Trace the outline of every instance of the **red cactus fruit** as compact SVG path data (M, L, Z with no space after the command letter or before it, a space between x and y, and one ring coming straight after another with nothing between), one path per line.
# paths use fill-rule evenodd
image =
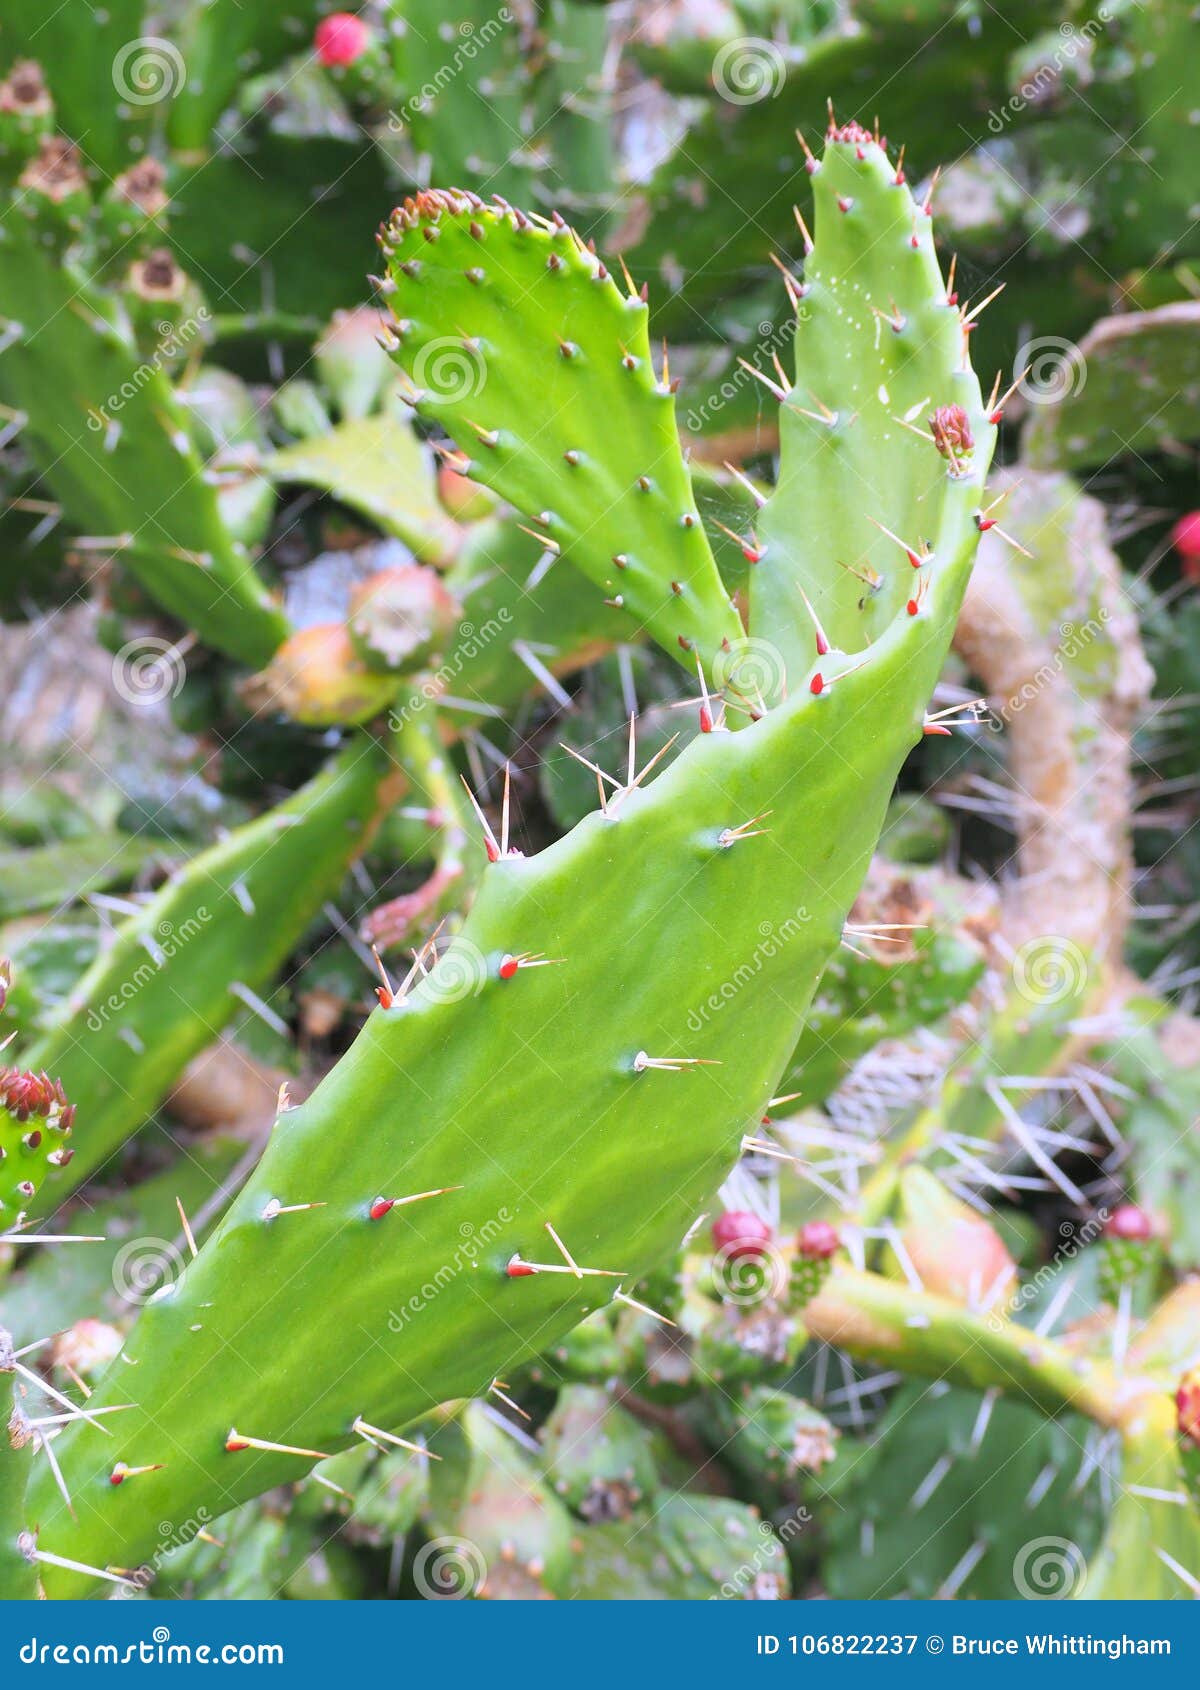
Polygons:
M1193 582L1200 582L1200 510L1185 513L1173 526L1170 536L1171 543L1182 563L1184 575Z
M712 1237L715 1248L729 1261L765 1255L772 1238L771 1228L760 1217L748 1211L724 1211L712 1226Z
M1105 1232L1108 1237L1139 1242L1149 1240L1153 1235L1153 1223L1148 1213L1138 1205L1130 1203L1118 1206L1110 1215L1106 1223Z
M314 37L314 46L320 62L327 67L338 67L351 65L359 59L370 44L371 34L369 27L362 19L352 13L337 12L323 19L317 26Z
M1200 1450L1200 1368L1194 1368L1184 1375L1176 1394L1177 1426L1180 1438Z
M830 1222L818 1220L809 1222L802 1226L797 1234L796 1247L799 1254L809 1260L826 1260L833 1256L840 1247L841 1240L837 1229Z

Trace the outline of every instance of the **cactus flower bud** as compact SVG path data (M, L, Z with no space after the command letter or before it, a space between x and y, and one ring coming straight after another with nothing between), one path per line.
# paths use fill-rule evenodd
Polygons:
M1146 1241L1153 1236L1153 1223L1148 1213L1136 1204L1122 1204L1112 1212L1106 1223L1105 1232L1108 1237L1136 1241Z
M1191 1369L1184 1377L1176 1393L1177 1426L1180 1437L1200 1450L1200 1367Z
M750 1211L724 1211L713 1224L712 1237L715 1248L729 1261L765 1255L772 1238L771 1229L765 1221Z
M351 13L339 12L322 19L315 30L314 45L319 61L328 68L347 66L357 62L371 42L371 31L362 19Z
M797 1235L796 1247L799 1254L810 1260L825 1260L833 1256L840 1247L841 1240L837 1229L831 1223L819 1220L807 1223L801 1227Z
M1187 579L1194 582L1200 582L1200 510L1185 513L1174 525L1170 534L1170 541L1181 561L1183 572Z

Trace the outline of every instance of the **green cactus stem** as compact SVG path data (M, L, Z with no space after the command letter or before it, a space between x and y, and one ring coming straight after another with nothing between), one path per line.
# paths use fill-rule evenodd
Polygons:
M0 1326L0 1600L32 1599L37 1593L37 1566L30 1553L31 1537L25 1501L33 1454L33 1431L28 1427L18 1388L13 1341L8 1331Z
M54 1177L42 1201L58 1202L107 1160L150 1115L190 1059L211 1040L245 1000L244 994L265 986L325 900L335 892L348 865L365 847L382 804L388 762L382 749L370 740L356 738L339 758L288 801L200 854L119 929L115 942L90 968L25 1057L26 1064L58 1074L87 1122L75 1160Z
M204 158L210 149L213 129L226 106L232 103L240 83L249 75L267 71L287 55L309 47L315 22L324 8L323 0L259 0L251 7L239 5L236 0L206 0L205 4L185 8L181 33L168 120L168 136L171 146L190 163Z
M1049 1416L1075 1409L1103 1425L1119 1426L1123 1412L1118 1393L1102 1365L1083 1362L1062 1345L1000 1318L973 1314L947 1298L913 1290L884 1277L840 1266L829 1276L823 1289L805 1305L802 1316L810 1336L845 1349L851 1356L980 1389L994 1387L1029 1402Z
M287 623L221 520L216 491L205 479L205 461L193 445L161 360L140 355L126 315L112 299L57 262L38 241L38 224L10 204L0 221L0 306L5 350L0 355L0 395L26 418L21 439L74 529L86 535L88 552L118 558L159 604L186 623L206 642L255 667L265 663L286 632Z

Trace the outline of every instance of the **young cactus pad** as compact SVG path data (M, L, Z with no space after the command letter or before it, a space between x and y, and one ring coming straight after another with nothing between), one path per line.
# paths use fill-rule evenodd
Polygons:
M832 645L850 652L863 648L910 603L924 609L927 556L947 561L974 554L981 462L986 471L995 437L967 357L968 325L943 283L933 245L929 202L918 204L883 145L856 124L832 129L821 159L811 161L815 223L801 283L796 283L795 374L780 407L781 467L775 491L759 517L761 557L751 576L751 628L779 643L790 673L799 650L808 650L812 627L799 605L797 587L806 593Z
M471 457L470 475L510 500L547 542L589 576L614 608L614 637L630 635L628 616L691 668L693 647L709 665L723 643L739 640L742 628L717 571L678 440L669 373L654 370L647 326L648 308L638 293L624 291L570 227L452 190L420 193L398 209L378 237L390 269L383 286L393 312L397 357L412 383L418 411L444 428Z
M798 1025L864 876L901 762L920 737L970 568L966 544L924 562L923 615L897 614L870 647L850 659L825 649L808 682L739 733L703 732L648 786L632 771L611 783L605 807L531 860L492 842L479 896L463 928L431 970L372 1016L353 1048L304 1104L281 1115L259 1168L196 1260L147 1309L94 1403L131 1402L112 1438L77 1424L56 1441L66 1482L79 1502L73 1520L48 1475L39 1472L33 1500L45 1548L91 1565L135 1565L159 1540L160 1522L224 1511L378 1428L403 1427L444 1400L476 1395L626 1289L676 1246L736 1159L745 1129L760 1118L794 1046ZM533 229L530 252L565 255L570 278L592 264L569 236ZM421 245L438 255L464 236L465 209L444 211L445 239ZM485 235L519 242L520 220L489 212ZM112 1486L113 1462L161 1469ZM58 1595L85 1588L87 1581L47 1568ZM970 472L979 501L987 451L979 447ZM512 379L497 388L520 419ZM889 441L881 440L878 475L886 475Z

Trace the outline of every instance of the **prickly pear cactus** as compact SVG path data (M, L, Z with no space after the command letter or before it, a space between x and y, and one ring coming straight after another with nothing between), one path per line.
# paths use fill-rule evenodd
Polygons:
M958 520L972 498L978 510L992 433L970 381L954 381L975 444L944 459L925 500L933 551L892 565L918 610L866 618L840 652L793 606L779 606L764 635L792 642L806 625L811 643L775 708L756 697L746 729L730 734L708 694L697 702L703 732L648 785L631 737L628 767L608 777L604 809L532 859L519 854L505 815L471 915L442 954L427 953L309 1100L280 1116L262 1163L198 1258L148 1308L126 1349L126 1365L96 1395L130 1401L117 1443L76 1425L60 1439L65 1475L89 1501L76 1520L42 1487L37 1496L45 1537L89 1565L144 1556L162 1519L230 1507L379 1428L402 1426L448 1398L476 1395L593 1310L621 1300L703 1208L775 1089L824 959L837 943L883 821L897 769L921 732L970 565L974 524ZM638 562L638 610L664 645L705 665L741 634L690 505L668 399L647 368L644 314L568 231L452 194L412 201L384 235L396 267L397 310L420 314L408 349L415 357L445 330L494 352L488 419L462 398L434 399L430 412L453 431L493 433L507 491L559 514L542 528L579 542L583 567L607 572L621 532ZM840 178L876 206L897 267L912 253L887 194L914 209L880 147L837 132L826 147ZM567 455L530 449L522 400L532 377L505 356L536 337L538 369L557 393ZM327 1382L315 1396L296 1388L311 1372L310 1309L320 1306ZM754 959L754 991L719 990L744 959ZM936 305L961 335L960 319L930 270ZM883 429L875 474L883 484L895 436ZM114 1487L113 1460L154 1470ZM601 422L588 399L595 381L607 407ZM559 1145L563 1122L579 1123L571 1145ZM717 903L725 913L718 931L703 912ZM346 1138L347 1119L369 1129Z

